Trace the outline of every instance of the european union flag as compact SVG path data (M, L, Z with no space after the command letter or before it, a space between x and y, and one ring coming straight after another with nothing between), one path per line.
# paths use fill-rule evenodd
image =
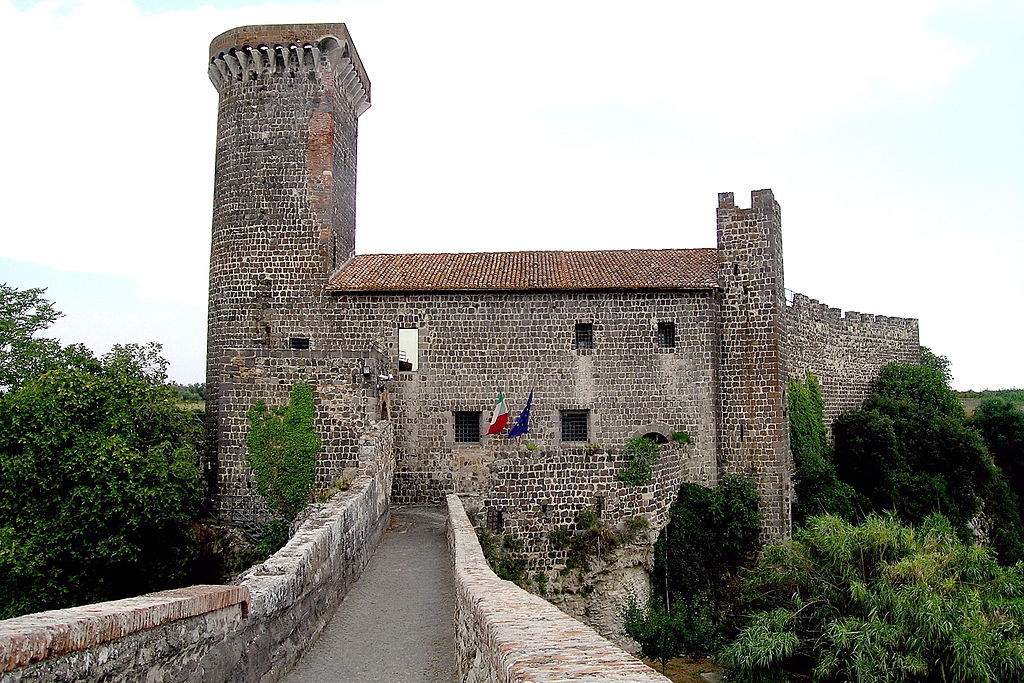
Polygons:
M533 390L531 389L526 405L517 418L513 427L509 431L507 435L508 439L518 437L528 432L529 419L533 396Z

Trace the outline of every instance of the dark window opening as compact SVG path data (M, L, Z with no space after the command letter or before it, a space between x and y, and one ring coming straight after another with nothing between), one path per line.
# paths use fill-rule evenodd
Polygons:
M305 350L310 348L310 339L307 337L300 337L294 336L289 338L289 349Z
M577 323L575 326L575 349L592 349L594 345L593 327L593 323Z
M663 434L656 432L649 432L651 433L644 434L643 438L649 439L651 441L657 444L666 444L669 440Z
M540 503L540 511L542 518L548 518L549 503Z
M561 412L561 441L566 442L585 442L589 441L588 428L588 411L584 410L570 410Z
M597 495L595 498L595 510L598 517L602 517L605 507L605 495Z
M486 516L487 529L494 533L503 533L503 513L501 509L488 508Z
M674 322L668 321L666 322L658 322L657 331L657 346L663 348L672 348L676 346L676 331Z
M480 443L480 417L481 413L478 411L456 411L454 414L454 431L456 443Z

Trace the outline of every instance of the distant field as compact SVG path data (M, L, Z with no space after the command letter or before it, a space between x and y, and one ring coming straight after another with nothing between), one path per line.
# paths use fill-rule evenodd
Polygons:
M1024 389L1006 389L1002 390L990 390L966 392L958 392L958 395L968 415L972 415L983 400L994 398L1002 398L1011 401L1020 409L1024 411Z

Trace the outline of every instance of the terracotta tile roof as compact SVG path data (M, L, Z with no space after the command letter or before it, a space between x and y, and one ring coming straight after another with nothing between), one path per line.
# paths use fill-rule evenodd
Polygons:
M463 290L477 291L558 290L704 289L717 287L718 254L715 248L684 249L593 251L539 251L443 254L378 254L356 255L332 278L327 290L338 291L440 291Z

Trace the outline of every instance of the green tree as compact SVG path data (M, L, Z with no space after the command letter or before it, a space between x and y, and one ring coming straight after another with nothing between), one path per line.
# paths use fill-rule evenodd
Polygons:
M996 464L1002 469L1013 491L1020 495L1024 495L1024 412L1007 399L987 399L980 404L970 421L970 425L980 432Z
M0 393L17 389L26 381L54 368L74 366L88 366L95 370L95 360L87 349L81 345L61 346L58 340L37 336L64 315L55 309L52 303L42 297L46 289L38 288L19 290L0 282Z
M751 480L735 475L723 477L718 487L713 489L690 483L681 484L677 498L670 510L670 521L655 543L655 569L652 581L658 602L666 606L663 612L701 637L685 641L687 654L695 656L715 649L729 618L729 608L738 571L752 556L757 548L761 525L757 494Z
M310 500L314 483L316 459L323 447L314 430L314 395L312 387L308 383L301 382L294 384L288 405L271 409L261 400L249 411L248 460L253 470L258 491L267 501L272 510L287 520L293 519Z
M1024 567L1000 567L989 549L962 541L943 517L934 515L917 528L903 525L894 518L871 515L857 527L834 516L814 517L788 541L767 548L756 566L745 578L741 606L749 616L736 639L719 653L723 662L731 666L729 681L800 681L886 683L917 681L999 681L1024 680Z
M102 359L52 369L31 377L20 377L15 387L0 397L0 595L0 617L100 600L112 599L169 587L184 577L192 551L189 524L194 518L201 493L197 450L203 427L195 417L179 409L165 383L166 362L160 357L158 344L117 346Z
M950 361L947 356L935 354L929 347L920 346L920 365L936 371L941 375L947 385L952 382L951 365Z
M936 512L946 515L965 539L971 537L971 524L979 518L987 522L991 541L1001 560L1008 563L1024 558L1024 526L1013 494L988 451L980 434L965 423L963 410L955 393L947 386L938 371L920 366L895 364L884 368L875 384L875 391L860 410L841 415L832 426L835 444L834 461L838 478L853 489L855 507L863 513L892 510L908 523L919 523Z

